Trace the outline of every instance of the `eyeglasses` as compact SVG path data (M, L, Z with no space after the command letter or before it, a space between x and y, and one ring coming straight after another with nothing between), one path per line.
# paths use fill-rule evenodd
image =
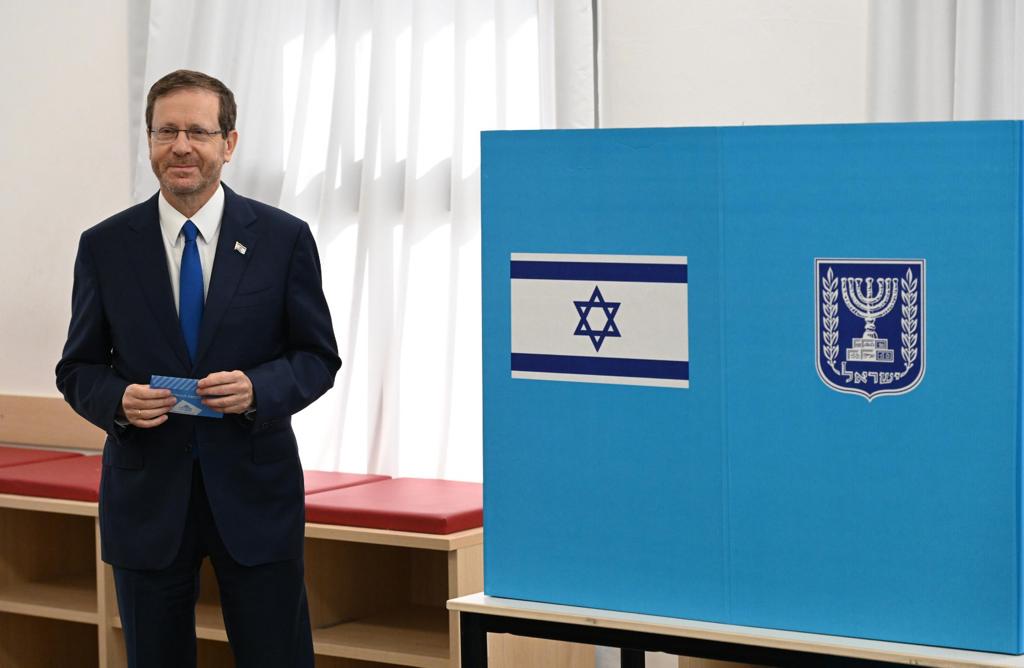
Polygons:
M184 132L189 142L199 144L212 142L214 137L224 135L220 130L210 131L196 128L184 129L180 129L172 127L162 127L148 132L153 136L155 142L161 144L167 144L176 142L180 132Z

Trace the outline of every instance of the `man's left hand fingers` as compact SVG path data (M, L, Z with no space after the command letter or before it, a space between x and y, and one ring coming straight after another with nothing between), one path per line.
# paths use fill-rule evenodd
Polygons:
M229 413L240 413L245 411L251 403L251 396L247 395L232 395L230 396L222 396L203 400L204 405L220 412Z
M213 386L236 382L243 382L248 380L244 373L238 370L228 371L214 372L199 380L198 384L200 388L205 388Z
M235 370L233 371L214 372L199 380L198 385L198 390L199 394L228 394L234 387L251 388L251 382L247 376L241 371Z
M197 392L202 398L203 404L216 411L224 413L242 413L252 405L253 399L253 389L251 381L244 372L237 370L212 373L199 381Z
M246 405L248 399L243 396L225 396L209 398L202 400L204 404L213 408L224 408L239 405Z
M248 391L248 387L244 384L240 382L218 385L199 389L198 393L203 396L212 398L226 396L243 394Z

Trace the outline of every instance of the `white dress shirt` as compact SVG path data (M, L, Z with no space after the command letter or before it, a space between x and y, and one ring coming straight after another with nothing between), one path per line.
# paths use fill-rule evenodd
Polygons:
M199 230L197 242L203 277L204 299L208 293L224 207L224 190L220 185L203 207L190 218L186 218L172 206L161 191L158 202L159 217L176 312L180 309L179 298L180 269L185 240L181 230L186 220L191 220Z

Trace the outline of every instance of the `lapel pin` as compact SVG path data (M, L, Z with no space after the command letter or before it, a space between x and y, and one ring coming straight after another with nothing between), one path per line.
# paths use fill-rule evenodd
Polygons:
M242 255L245 255L247 250L246 246L237 241L236 241L233 249Z

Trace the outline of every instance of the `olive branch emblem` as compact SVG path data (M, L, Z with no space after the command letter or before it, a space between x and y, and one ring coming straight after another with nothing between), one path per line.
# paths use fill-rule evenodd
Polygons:
M914 278L910 269L908 269L905 276L900 280L901 290L901 343L901 355L904 362L904 370L896 374L898 379L907 375L917 359L918 355L918 334L917 330L918 324L918 280Z
M834 275L831 266L822 278L822 311L823 315L822 322L823 326L822 337L822 352L828 364L834 373L840 374L835 364L839 350L838 345L838 306L837 302L838 290L838 280Z

